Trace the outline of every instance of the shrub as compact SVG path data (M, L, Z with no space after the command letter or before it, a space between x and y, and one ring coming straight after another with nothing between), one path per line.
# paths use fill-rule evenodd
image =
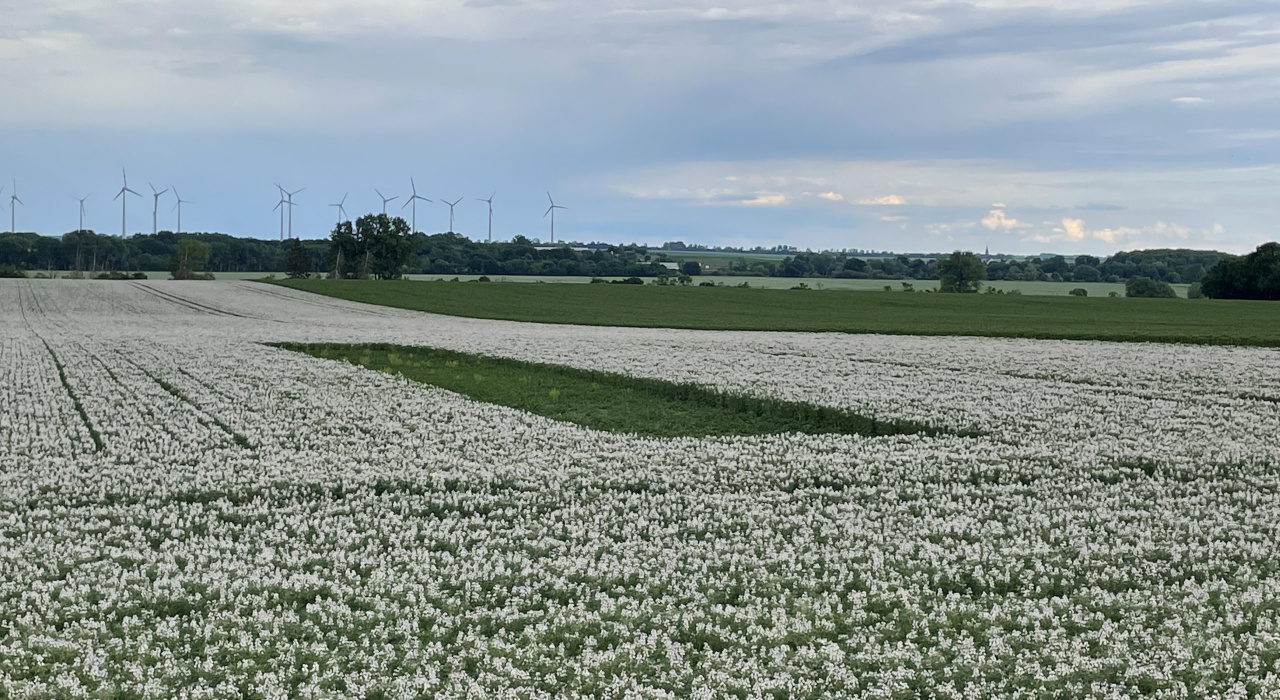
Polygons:
M701 274L702 270L700 263L693 260L688 260L683 263L680 268L682 273L689 276L696 276Z
M0 264L0 278L23 278L27 277L25 272L10 264Z
M1200 282L1195 282L1189 286L1187 295L1189 299L1195 299L1204 298L1205 296Z
M1072 288L1068 293L1073 296L1082 297L1087 297L1088 293L1086 289L1082 288Z
M1125 296L1136 298L1176 298L1177 294L1168 282L1153 279L1149 277L1136 276L1128 279L1125 284Z

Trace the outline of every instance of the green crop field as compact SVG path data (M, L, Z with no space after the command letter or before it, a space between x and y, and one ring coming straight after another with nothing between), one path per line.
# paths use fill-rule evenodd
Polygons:
M1269 346L1280 347L1280 305L1267 302L1208 300L940 294L682 287L643 285L545 285L395 281L283 280L276 284L347 300L457 316L549 323L728 330L820 331L864 333L983 336Z
M379 344L311 344L287 343L278 346L324 359L339 360L444 388L480 401L502 405L599 430L661 437L728 435L757 435L792 432L813 434L836 433L867 435L933 434L940 432L912 422L878 420L823 406L723 392L699 386L437 349Z

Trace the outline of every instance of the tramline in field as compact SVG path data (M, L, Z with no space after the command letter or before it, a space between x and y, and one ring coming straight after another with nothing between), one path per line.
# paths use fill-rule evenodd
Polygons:
M1257 697L1280 693L1280 557L1274 542L1280 519L1280 355L1269 349L968 338L632 329L474 320L368 306L261 284L0 280L0 687L11 697L226 697L747 697ZM282 342L416 345L685 383L933 426L935 432L871 437L843 434L647 438L599 431L468 398L409 379L270 346Z

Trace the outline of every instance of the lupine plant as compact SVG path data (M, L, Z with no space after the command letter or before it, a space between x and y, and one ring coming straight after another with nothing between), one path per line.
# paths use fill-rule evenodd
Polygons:
M1262 698L1280 695L1280 353L1270 350L985 339L702 332L533 325L442 317L353 304L250 283L119 283L0 280L0 697L271 698ZM938 426L936 435L780 435L659 439L597 431L470 399L393 375L271 347L281 342L420 345L702 385Z

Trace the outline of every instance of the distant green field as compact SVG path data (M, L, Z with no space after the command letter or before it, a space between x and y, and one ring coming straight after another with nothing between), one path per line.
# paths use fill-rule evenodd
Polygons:
M790 289L802 282L815 290L840 290L883 291L886 285L894 291L903 290L902 281L892 280L725 276L702 276L694 278L694 284L709 282L726 286L736 286L745 283L753 288L772 289ZM1123 297L1126 287L1121 283L1099 283L995 281L987 285L1006 292L1015 290L1026 295L1068 296L1069 290L1084 287L1090 296L1107 296L1111 291ZM592 278L580 276L490 276L493 282L578 284L589 284ZM465 282L477 280L479 275L437 275L413 274L405 277L418 281L457 280ZM937 290L937 280L906 280L916 291ZM1180 296L1186 297L1188 285L1173 285ZM605 279L621 279L615 277Z
M457 316L549 323L726 330L817 331L931 335L961 335L1143 342L1147 341L1280 347L1280 303L1248 301L944 294L843 291L810 291L622 285L462 283L399 281L280 280L275 284L354 301Z

